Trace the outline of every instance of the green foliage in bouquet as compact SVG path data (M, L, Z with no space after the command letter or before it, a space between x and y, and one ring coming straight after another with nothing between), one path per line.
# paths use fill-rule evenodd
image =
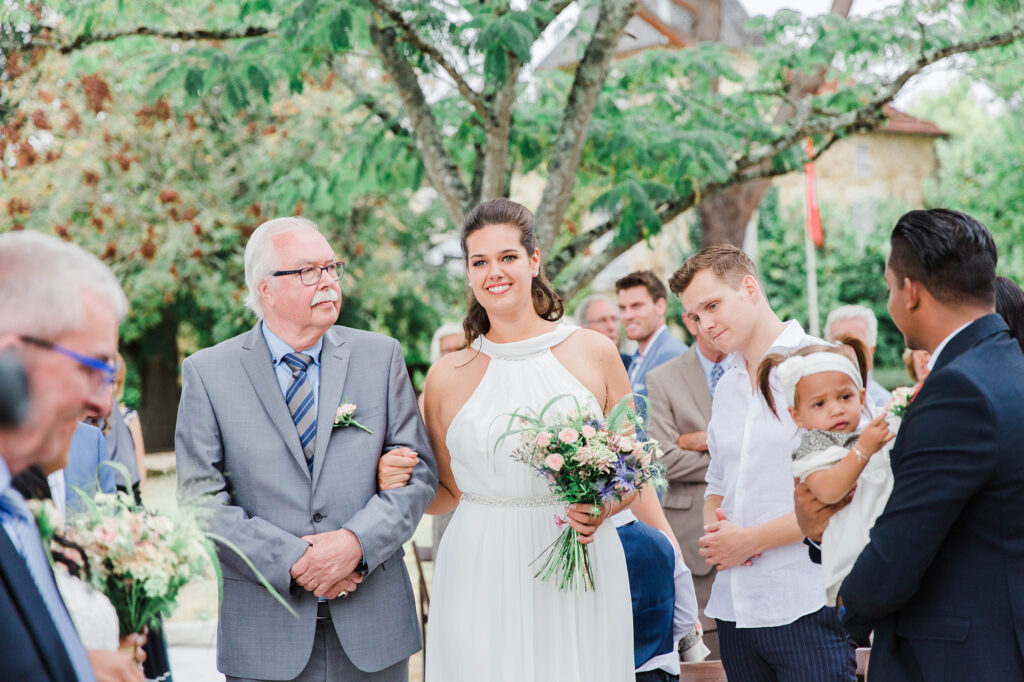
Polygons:
M660 452L656 441L638 439L633 435L641 430L642 420L631 407L632 395L628 395L611 410L606 420L584 408L575 396L566 394L553 397L539 412L521 407L512 413L505 431L496 442L496 449L510 436L519 436L521 444L510 454L512 458L529 466L547 481L555 498L567 504L590 504L600 509L609 502L620 501L641 489L647 482L657 487L664 486L664 468L655 462ZM534 576L547 583L555 578L561 591L592 591L596 590L587 546L578 542L578 532L556 515L556 524L563 529L558 538L537 558L544 561ZM574 409L567 413L558 412L553 407L566 398L571 399Z

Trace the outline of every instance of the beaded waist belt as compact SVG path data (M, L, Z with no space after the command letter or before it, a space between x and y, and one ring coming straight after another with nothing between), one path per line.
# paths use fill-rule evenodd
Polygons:
M550 496L530 498L494 498L482 496L471 493L463 492L461 499L462 501L489 506L516 508L527 508L553 506L563 503L557 498Z

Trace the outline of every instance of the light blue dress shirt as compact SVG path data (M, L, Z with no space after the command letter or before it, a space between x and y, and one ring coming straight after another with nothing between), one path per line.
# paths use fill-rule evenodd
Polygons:
M318 408L318 401L320 374L321 365L320 361L324 338L320 337L314 345L307 349L295 350L270 330L265 321L261 323L262 332L267 344L283 396L293 380L291 368L283 360L284 354L300 352L312 357L312 361L306 371L307 376L314 400L314 409Z

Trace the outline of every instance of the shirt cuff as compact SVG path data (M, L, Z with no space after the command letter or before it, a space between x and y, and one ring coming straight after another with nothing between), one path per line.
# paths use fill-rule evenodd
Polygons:
M365 561L365 554L363 551L363 545L359 535L350 529L346 529L355 536L360 546L360 559L354 570L364 575L368 572L368 567Z

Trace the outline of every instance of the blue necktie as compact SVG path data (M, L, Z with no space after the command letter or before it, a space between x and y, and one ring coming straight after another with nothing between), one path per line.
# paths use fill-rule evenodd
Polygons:
M310 382L307 375L307 370L312 360L311 356L301 353L289 353L284 355L282 359L288 366L292 373L292 381L285 394L286 401L297 430L310 475L312 475L315 444L317 411Z
M629 379L631 384L635 383L639 373L640 366L642 362L642 358L638 350L632 357L629 367Z
M18 553L22 556L62 640L79 680L86 681L95 680L88 656L58 590L45 553L37 527L30 511L21 495L11 487L0 496L0 515L4 520L3 525Z
M718 382L724 374L726 372L722 363L715 363L710 373L710 392L713 399Z

